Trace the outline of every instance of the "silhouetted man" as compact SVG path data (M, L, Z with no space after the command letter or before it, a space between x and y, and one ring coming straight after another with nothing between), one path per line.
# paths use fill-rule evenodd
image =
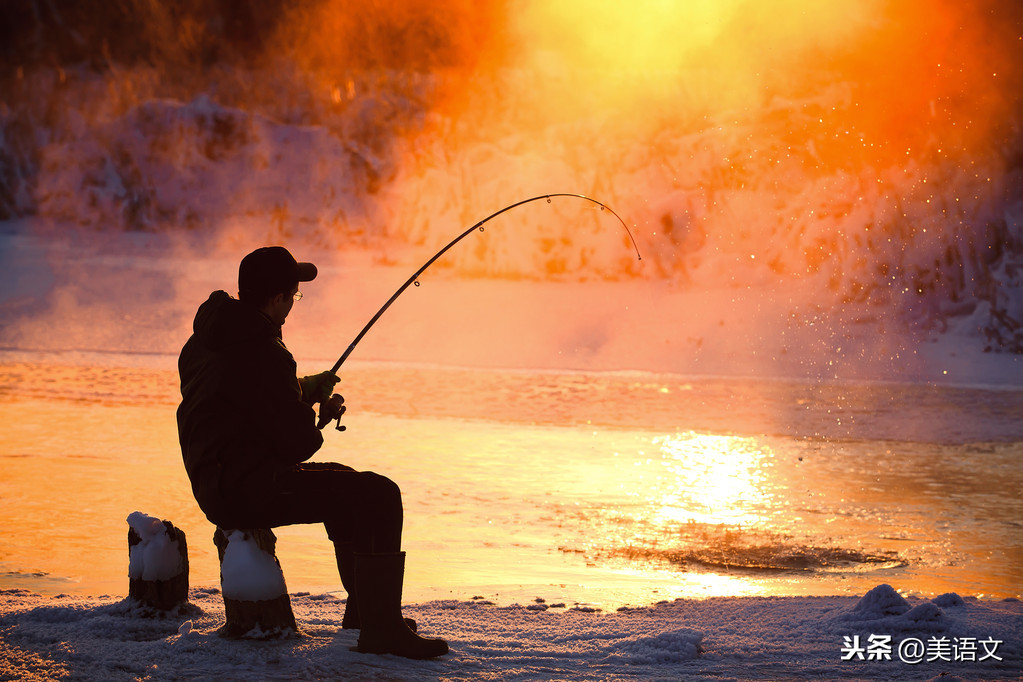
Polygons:
M298 285L316 278L316 266L298 261L282 246L260 248L244 257L240 265L237 300L222 290L213 292L194 317L193 333L184 346L179 359L182 401L177 411L179 441L195 498L208 519L222 529L268 528L301 523L323 523L334 545L341 581L349 597L341 626L361 629L357 647L362 652L389 653L412 658L431 658L449 651L444 640L419 637L402 617L400 607L405 555L400 549L403 511L399 487L383 476L332 463L305 463L323 444L312 405L322 402L325 416L338 417L345 411L342 396L330 394L338 379L331 371L298 379L294 359L282 341L282 325L301 296Z

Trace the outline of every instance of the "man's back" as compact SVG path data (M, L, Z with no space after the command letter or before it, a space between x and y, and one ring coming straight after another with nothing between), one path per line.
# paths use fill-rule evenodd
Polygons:
M323 443L312 408L301 401L301 389L296 376L294 359L279 337L280 328L251 305L218 290L199 308L191 335L179 357L182 398L177 414L179 436L185 465L198 503L212 522L229 527L255 526L253 515L259 513L266 485L278 471L310 458Z

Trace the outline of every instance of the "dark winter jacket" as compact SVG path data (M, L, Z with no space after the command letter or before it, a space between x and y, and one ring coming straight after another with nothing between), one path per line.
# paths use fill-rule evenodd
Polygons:
M283 471L311 457L323 443L313 409L303 402L294 359L281 340L281 329L251 304L231 297L225 291L216 291L201 305L194 320L193 333L182 349L179 359L182 401L177 411L178 432L184 463L198 504L211 522L225 528L263 527L267 501L277 476Z

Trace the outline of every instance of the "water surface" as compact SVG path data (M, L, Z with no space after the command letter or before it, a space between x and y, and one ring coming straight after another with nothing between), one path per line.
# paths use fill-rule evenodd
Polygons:
M406 508L405 550L409 551L406 600L484 597L504 604L542 599L610 608L682 596L859 594L884 581L910 593L1018 597L1023 559L1023 390L888 384L818 384L629 373L588 373L466 370L360 363L345 370L342 385L350 406L346 433L330 431L316 461L332 460L383 473L400 483ZM218 568L211 527L194 504L180 461L174 422L177 388L172 357L18 357L0 364L0 528L0 587L22 587L45 593L124 594L127 589L127 514L136 510L171 520L188 534L192 585L217 584ZM291 591L339 590L330 547L320 526L280 528L278 553Z

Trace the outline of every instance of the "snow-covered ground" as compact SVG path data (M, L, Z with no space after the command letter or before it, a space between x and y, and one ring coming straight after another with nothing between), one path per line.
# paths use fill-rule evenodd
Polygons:
M128 680L215 679L716 679L1017 679L1023 672L1023 607L1018 600L980 602L949 593L931 600L905 599L884 583L861 597L769 598L721 598L667 602L605 614L542 600L501 607L482 600L433 602L404 608L426 635L446 638L452 651L442 658L423 662L352 652L358 633L340 628L343 605L334 595L299 593L291 596L302 637L270 642L246 642L221 639L215 632L223 623L223 600L216 589L192 589L189 607L176 614L153 619L120 598L42 597L23 590L0 591L0 679L78 679Z

